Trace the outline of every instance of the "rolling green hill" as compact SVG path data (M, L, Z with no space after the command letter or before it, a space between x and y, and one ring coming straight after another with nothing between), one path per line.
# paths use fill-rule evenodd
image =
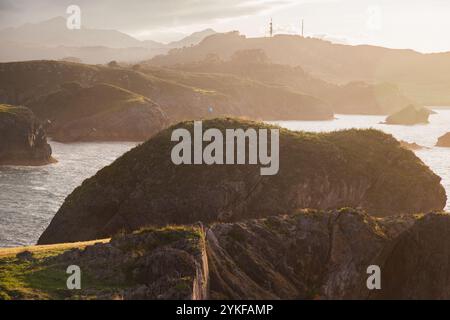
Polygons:
M207 75L201 80L204 84L210 81L217 84L213 91L192 82L183 83L182 79L161 77L156 74L139 72L130 68L86 65L66 62L44 61L32 61L28 62L8 63L0 64L0 101L21 104L32 107L34 103L42 97L59 90L61 84L69 82L76 82L85 87L100 83L110 84L143 96L152 100L160 106L171 122L176 122L181 120L232 115L268 120L293 119L326 120L332 118L333 114L328 105L319 99L281 88L268 85L255 81L212 75Z

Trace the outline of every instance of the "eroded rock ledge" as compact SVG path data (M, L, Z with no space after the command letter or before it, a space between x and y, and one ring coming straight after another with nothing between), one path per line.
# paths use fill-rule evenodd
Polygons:
M450 299L449 281L450 271L446 266L450 257L450 248L448 244L450 232L450 215L443 213L432 213L425 215L413 215L378 218L371 217L363 212L351 209L343 209L327 212L304 210L290 216L279 216L231 224L218 224L207 230L207 240L210 274L211 298L218 299ZM366 268L370 265L378 265L381 271L381 290L368 290L366 284L368 276Z

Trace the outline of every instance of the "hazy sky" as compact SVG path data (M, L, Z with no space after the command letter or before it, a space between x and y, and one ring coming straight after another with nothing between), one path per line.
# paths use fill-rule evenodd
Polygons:
M212 28L218 31L238 30L249 36L262 36L267 34L269 18L273 18L275 31L281 33L300 33L301 18L305 20L305 36L323 36L334 40L353 44L365 43L397 48L411 48L422 52L450 51L450 0L124 0L0 0L0 27L16 26L29 22L36 22L57 16L66 16L65 10L69 4L79 5L82 11L82 26L88 27L116 29L142 39L152 39L165 42L178 39L187 34L206 28Z

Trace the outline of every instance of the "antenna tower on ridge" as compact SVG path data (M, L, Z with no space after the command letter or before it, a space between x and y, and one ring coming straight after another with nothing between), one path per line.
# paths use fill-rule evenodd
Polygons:
M273 24L272 19L271 17L269 27L269 32L271 38L273 35Z

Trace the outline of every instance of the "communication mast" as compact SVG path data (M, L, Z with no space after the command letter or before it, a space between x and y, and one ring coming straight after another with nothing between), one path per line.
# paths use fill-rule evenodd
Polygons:
M273 24L272 19L271 17L269 27L269 32L271 38L273 35Z
M304 37L304 19L302 19L301 24L301 36Z

